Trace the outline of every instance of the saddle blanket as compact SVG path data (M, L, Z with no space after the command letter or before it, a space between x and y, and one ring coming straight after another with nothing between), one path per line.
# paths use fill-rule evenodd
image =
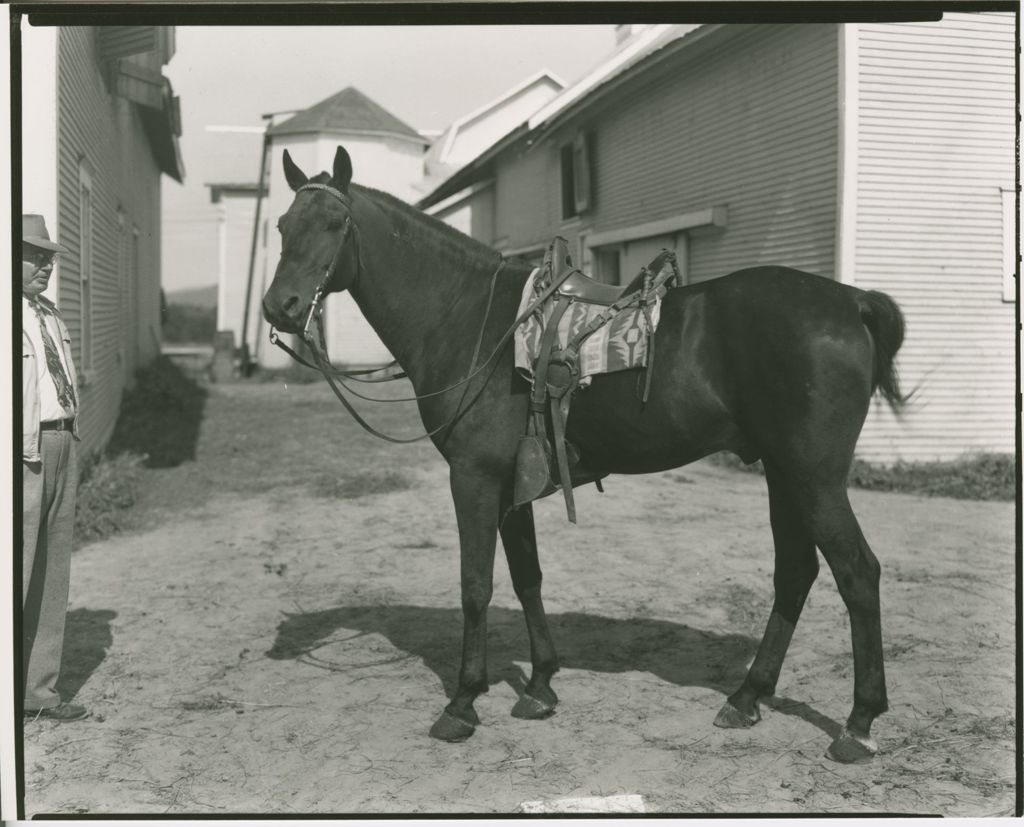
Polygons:
M579 353L580 387L589 385L593 375L646 366L648 336L647 321L641 307L633 306L621 310L583 342ZM555 307L555 301L553 296L519 326L514 334L515 364L522 375L532 380L534 365L538 358L543 330ZM609 307L578 300L571 303L558 323L557 348L564 348L568 342L596 317L607 311ZM526 281L517 315L522 315L536 296L535 283L540 271L537 267ZM661 301L665 289L658 289L655 299L648 305L653 331L659 322Z

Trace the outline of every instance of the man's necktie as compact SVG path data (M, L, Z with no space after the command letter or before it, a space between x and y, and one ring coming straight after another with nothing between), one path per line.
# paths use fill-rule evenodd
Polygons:
M59 403L69 414L73 414L76 408L73 388L61 361L56 345L49 331L45 315L38 303L31 303L39 322L48 370L56 388Z

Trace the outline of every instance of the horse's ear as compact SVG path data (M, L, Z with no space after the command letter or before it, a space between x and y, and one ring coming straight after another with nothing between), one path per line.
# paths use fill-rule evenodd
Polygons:
M346 193L352 178L352 165L350 157L344 147L340 145L337 148L333 164L333 171L331 184L337 189Z
M295 191L308 182L308 178L298 167L292 160L287 148L283 155L283 163L286 180L291 189Z

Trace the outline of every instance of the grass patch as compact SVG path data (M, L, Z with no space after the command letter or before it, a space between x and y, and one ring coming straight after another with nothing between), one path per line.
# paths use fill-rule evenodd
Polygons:
M95 456L85 463L80 474L76 499L75 532L76 545L105 538L129 528L131 524L131 510L136 503L137 488L143 473L144 456L131 453L124 453L116 457Z
M166 357L161 356L150 365L137 372L135 386L125 393L116 426L106 451L107 456L116 456L123 453L144 455L146 468L174 467L195 457L195 449L207 393Z
M410 489L414 483L405 475L395 471L386 471L380 472L370 471L342 477L337 477L326 474L319 476L313 485L313 493L318 497L333 499L354 499L366 496L390 493Z
M1015 497L1015 457L1001 454L977 454L950 461L922 462L898 462L892 465L882 465L855 459L848 480L850 486L867 490L885 491L970 500L995 501L1012 501ZM722 452L708 458L713 466L764 474L763 464L759 461L746 466L734 453Z

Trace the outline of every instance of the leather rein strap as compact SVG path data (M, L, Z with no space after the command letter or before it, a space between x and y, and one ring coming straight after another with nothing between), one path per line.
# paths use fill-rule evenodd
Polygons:
M574 271L568 270L558 279L549 284L512 323L484 362L477 365L492 306L498 276L505 263L502 259L491 277L486 309L467 374L463 379L437 391L394 399L374 399L358 393L344 383L344 377L369 382L389 381L405 377L404 373L373 379L358 379L359 375L369 374L396 364L370 370L346 372L334 368L328 356L321 317L326 290L332 278L346 240L351 233L357 246L357 271L351 283L358 281L362 268L362 260L357 226L351 216L351 205L347 196L335 188L324 184L308 183L298 189L297 193L309 190L323 191L333 196L349 209L343 237L333 258L316 290L301 334L313 355L316 364L311 364L282 341L272 326L269 334L270 342L283 350L298 363L319 371L353 419L367 432L389 442L401 444L413 443L433 436L451 426L462 413L469 382L483 371L505 347L514 335L517 328L539 308ZM421 435L409 438L392 437L377 430L363 419L341 392L336 383L336 378L344 388L357 397L374 402L391 402L416 401L441 395L467 385L453 415L441 425ZM315 323L316 337L311 330Z

